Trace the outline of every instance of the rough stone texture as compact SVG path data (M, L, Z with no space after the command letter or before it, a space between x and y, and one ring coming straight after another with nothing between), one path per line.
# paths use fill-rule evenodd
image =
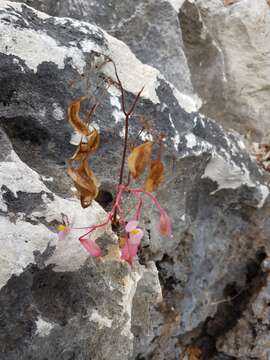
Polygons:
M254 359L268 360L270 355L270 336L269 332L270 320L270 288L269 273L265 277L263 284L257 284L258 289L252 298L247 308L243 313L241 318L237 322L236 326L225 335L217 344L219 350L227 354L236 358L245 359L256 358ZM269 263L269 258L264 261ZM267 271L269 272L269 264Z
M233 1L209 0L205 1L175 0L168 1L160 0L122 1L52 0L24 0L25 3L54 16L66 16L87 21L100 26L114 36L124 41L129 46L142 62L152 65L160 70L163 75L181 91L198 99L197 93L202 101L197 102L201 112L219 122L227 129L232 128L244 135L248 134L252 141L269 140L269 124L270 112L268 98L270 36L269 22L270 14L269 3L265 0L241 0ZM180 10L179 21L176 13Z
M270 233L268 180L249 156L239 135L233 131L227 132L213 121L196 112L196 105L192 99L180 93L155 69L140 62L125 44L109 35L94 25L66 18L53 18L23 5L2 0L0 7L0 111L1 140L0 171L1 204L0 297L0 353L5 360L52 359L136 359L175 360L185 356L187 346L197 346L205 359L227 360L237 352L228 350L229 336L245 314L257 293L259 284L263 283L265 277L260 265L269 254L269 239ZM56 240L55 229L61 218L61 213L67 214L75 226L85 226L102 219L106 212L96 203L86 210L80 209L78 200L72 196L70 179L65 175L65 159L75 151L73 145L79 140L66 122L66 109L71 100L91 91L93 101L100 97L98 86L106 76L115 79L111 63L96 69L103 59L102 53L110 56L115 62L124 87L126 100L130 103L144 84L145 88L135 112L153 120L156 127L167 135L165 155L166 178L157 195L171 216L173 225L173 239L163 239L157 233L158 218L155 209L149 205L144 213L145 236L138 260L132 268L119 260L117 254L100 262L88 257L77 241L78 234L72 233L63 244ZM114 191L121 155L123 127L119 90L112 85L101 99L102 104L94 117L94 125L101 130L101 146L92 161L92 167L100 179L103 195ZM135 117L129 132L132 137L136 136L140 127ZM116 241L111 231L107 230L113 247ZM79 81L83 71L88 79ZM69 82L78 79L72 87Z
M240 0L225 6L224 2L219 0L206 0L188 1L181 7L180 20L188 62L191 70L193 87L203 101L202 112L216 119L228 128L232 128L245 134L252 130L251 136L252 140L269 140L269 119L270 112L269 97L270 67L269 63L270 43L270 8L266 0Z
M158 0L146 0L132 1L114 0L110 1L102 0L93 1L83 0L24 0L23 2L37 9L54 16L69 17L89 22L98 25L115 37L125 42L142 62L153 66L160 70L163 75L181 91L185 93L192 94L193 91L190 79L190 74L183 49L182 37L177 12L184 0L174 0L170 1Z

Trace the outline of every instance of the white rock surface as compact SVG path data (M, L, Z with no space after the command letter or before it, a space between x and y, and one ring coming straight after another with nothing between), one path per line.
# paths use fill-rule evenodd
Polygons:
M17 218L13 222L11 213L8 218L0 216L0 225L1 229L0 238L1 247L0 258L1 271L0 274L0 287L4 286L7 281L13 274L18 275L30 264L35 263L34 254L35 251L44 252L48 245L57 247L54 256L50 258L49 263L56 265L55 270L62 271L73 271L78 269L82 266L89 255L82 247L78 240L78 236L83 234L84 230L73 230L64 241L58 241L57 232L56 227L54 233L41 223L33 225L25 219L25 213L17 214ZM79 202L75 199L64 199L52 194L44 184L38 174L21 161L13 150L5 161L0 163L0 187L6 184L16 197L18 192L37 193L45 192L42 196L44 204L44 209L32 213L30 219L33 220L45 219L48 223L55 221L62 222L61 213L64 213L69 219L71 226L76 227L85 227L102 221L106 215L105 211L96 203L94 202L92 206L85 211L81 208ZM50 199L50 195L53 195L53 200Z
M227 127L230 126L245 134L251 129L253 138L265 139L269 141L270 115L270 105L269 101L270 91L269 85L270 81L270 64L269 60L270 48L270 7L266 0L240 0L229 6L224 6L223 1L217 0L198 0L193 3L198 9L206 32L208 32L221 53L224 60L223 69L225 82L223 83L224 89L225 104L224 115L221 120L226 127L226 117L227 119ZM211 86L210 82L207 86Z

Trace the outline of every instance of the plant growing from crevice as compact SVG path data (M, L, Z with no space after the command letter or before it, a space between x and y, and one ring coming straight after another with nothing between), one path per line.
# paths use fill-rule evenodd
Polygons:
M98 257L102 255L101 247L91 238L91 234L97 229L111 225L118 237L121 254L121 258L131 264L138 251L144 232L140 225L141 212L147 197L156 207L160 213L159 231L161 235L171 237L171 223L169 217L156 198L153 193L164 179L164 165L161 159L164 136L153 130L147 121L143 120L144 124L139 135L144 131L151 133L151 140L147 140L136 146L129 144L129 132L130 120L134 113L135 108L142 93L143 87L138 93L128 110L127 108L124 89L115 64L111 59L106 58L105 63L109 62L113 64L116 80L106 79L106 90L113 84L119 88L121 93L121 109L124 116L124 132L123 149L116 195L111 209L102 223L82 228L75 228L85 232L78 238L83 247L93 256ZM83 208L90 206L93 200L97 197L99 185L98 180L89 165L89 159L97 149L100 143L100 133L94 128L90 129L90 122L100 103L95 103L88 112L85 119L80 118L80 110L81 102L87 98L83 96L73 101L68 108L68 120L71 125L81 136L81 140L74 154L68 161L68 174L72 179L77 190ZM135 211L131 217L126 214L123 208L124 194L132 195L136 201ZM59 228L59 240L64 239L67 234L74 229L70 225L66 216ZM148 172L142 187L131 187L131 181L140 179L147 169ZM127 172L127 180L124 179ZM154 152L154 148L158 149Z

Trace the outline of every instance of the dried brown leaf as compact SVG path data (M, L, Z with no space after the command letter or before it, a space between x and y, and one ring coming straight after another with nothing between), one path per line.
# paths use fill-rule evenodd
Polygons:
M86 144L81 144L81 151L84 152L92 153L97 150L98 147L100 142L100 137L99 133L95 128L91 133Z
M146 142L134 148L128 158L128 167L131 174L133 178L138 178L144 171L146 166L150 161L152 150L153 142L149 141Z
M87 124L80 118L79 114L81 103L82 101L86 99L86 97L84 96L76 100L75 100L69 105L68 110L68 120L72 127L77 130L80 134L85 136L89 136L91 132L90 131Z
M100 136L97 130L96 129L92 131L87 140L89 141L86 143L80 143L76 150L76 151L72 157L71 156L71 160L80 160L84 159L87 155L93 153L98 148L100 141Z
M184 354L184 358L187 358L189 360L201 360L202 356L202 350L198 347L194 345L190 345L185 351Z
M239 1L240 0L224 0L224 5L227 6L231 5Z
M92 204L92 202L93 198L91 194L84 192L82 194L81 192L80 200L82 208L86 208Z
M89 166L87 159L84 159L81 163L80 167L77 169L71 166L68 167L68 173L74 182L76 188L80 194L81 204L84 208L90 205L93 199L95 199L98 194L98 183L96 178L93 172Z
M146 180L145 179L144 187L145 191L151 192L155 190L160 184L163 180L164 176L164 165L162 161L158 159L159 160L153 160L151 163L150 172Z

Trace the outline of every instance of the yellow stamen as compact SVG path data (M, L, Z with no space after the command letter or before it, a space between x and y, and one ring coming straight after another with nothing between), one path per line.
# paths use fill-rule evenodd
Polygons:
M62 224L58 226L58 231L65 231L66 227L66 226Z
M119 241L119 245L121 249L125 246L126 240L125 238L120 238Z
M135 229L130 232L132 235L136 235L140 233L140 230L139 229Z

